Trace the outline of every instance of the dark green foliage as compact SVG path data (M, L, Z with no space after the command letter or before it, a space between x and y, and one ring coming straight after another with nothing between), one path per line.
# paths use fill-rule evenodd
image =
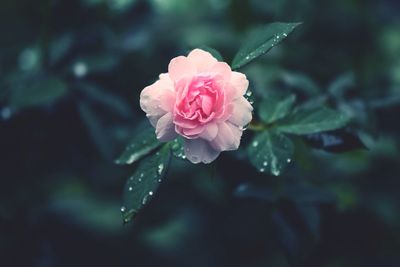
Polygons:
M127 181L124 188L123 203L121 210L124 222L126 223L132 220L132 219L143 206L152 198L165 175L169 166L171 154L169 145L164 145L161 149L154 154L144 159L139 165L132 176Z
M28 0L0 0L0 146L2 154L0 165L0 266L206 266L215 267L236 266L323 267L400 266L399 246L400 234L399 163L400 51L399 12L397 1L386 1L192 0L115 0L32 1ZM236 60L234 66L247 75L251 87L246 96L254 105L253 122L244 133L239 150L222 153L213 165L193 164L183 159L183 138L167 144L156 144L153 127L147 123L141 127L145 116L139 105L139 92L157 79L159 73L165 73L172 57L185 54L194 48L203 48L221 60L219 53L202 45L218 48L226 62ZM246 38L255 25L266 25L276 20L287 21L303 21L283 44L270 49L271 41L264 27L255 38ZM289 165L282 156L280 176L274 176L268 166L263 173L248 153L254 138L262 138L265 152L258 155L292 155ZM113 162L136 136L140 142L150 137L154 145L127 151L126 158L139 151L140 159L131 164L118 165ZM172 159L167 175L158 184L153 178L162 159L155 154L159 151ZM140 210L129 225L123 225L120 211L124 198L133 210ZM145 186L124 187L131 176L137 177L140 168L147 172ZM235 57L238 48L245 44L252 56L247 62L245 52ZM127 220L135 213L124 213ZM141 204L147 193L146 206ZM281 143L293 143L285 148Z
M242 46L235 56L232 63L232 68L237 69L247 64L258 57L266 53L275 46L277 45L291 33L295 28L302 23L287 23L275 22L277 23L272 23L253 31L245 40L244 44Z
M269 171L271 173L276 176L280 175L285 166L292 161L293 151L293 144L291 140L286 136L282 134L278 133L274 131L265 131L265 132L258 134L252 141L248 148L248 153L250 162L261 172Z
M117 164L131 164L139 160L150 152L162 144L156 139L156 137L154 128L148 123L144 123L143 125L136 130L136 135L132 139L129 144L124 151L116 161Z

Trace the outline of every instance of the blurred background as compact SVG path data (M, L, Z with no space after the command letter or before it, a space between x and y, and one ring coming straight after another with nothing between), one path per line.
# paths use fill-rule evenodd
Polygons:
M0 266L255 266L321 266L325 267L400 266L400 178L399 124L400 98L400 2L395 0L331 0L323 1L301 0L202 0L0 0L0 162ZM123 225L120 212L123 185L136 166L115 166L114 160L135 133L135 128L145 117L138 104L140 91L167 70L169 59L205 45L218 49L229 63L252 27L275 21L304 22L284 43L241 71L248 75L256 100L270 90L290 90L306 100L318 99L329 94L331 104L354 118L352 127L368 149L326 151L297 144L295 161L279 178L259 173L246 161L242 150L236 153L224 153L215 165L195 165L176 159L154 198L138 215L131 224ZM271 197L270 190L287 192L280 197Z

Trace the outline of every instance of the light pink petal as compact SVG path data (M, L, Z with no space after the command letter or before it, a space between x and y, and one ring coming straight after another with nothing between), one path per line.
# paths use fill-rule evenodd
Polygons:
M140 105L142 109L146 114L150 121L155 128L157 122L159 118L168 112L172 112L174 108L175 100L175 93L171 85L170 80L161 79L143 89L140 95Z
M186 136L190 138L197 137L199 134L203 132L204 126L200 125L199 125L196 127L191 129L186 128L182 129L182 133Z
M206 126L203 131L199 136L200 137L208 141L212 141L217 135L218 131L218 127L215 123L211 123L207 125Z
M156 125L156 132L157 138L161 141L168 141L172 140L177 137L177 133L175 131L175 126L173 123L172 119L172 115L171 113L167 113L159 119Z
M202 102L201 104L203 112L208 115L210 114L213 107L213 100L210 96L204 95L201 100Z
M230 81L232 71L230 67L227 63L223 62L216 62L209 70L209 72L212 74L222 77L224 81Z
M229 121L234 124L238 126L242 126L242 127L248 124L252 119L252 114L253 108L249 102L242 96L241 97L237 99L232 103L233 105L233 110L231 116L229 117Z
M229 122L223 122L218 125L218 133L216 137L211 143L212 147L217 150L220 151L234 150L238 149L238 148L240 144L240 139L242 134L242 130L241 130L236 126L232 124Z
M227 87L229 98L233 100L236 99L245 94L248 88L249 82L246 77L243 73L235 72L233 71L231 74L229 85L231 86Z
M189 161L196 164L201 162L205 163L209 163L216 159L218 156L220 152L212 148L208 142L202 139L185 139L185 143L184 146L185 150L185 154Z
M169 75L172 80L172 81L177 82L183 78L185 77L189 77L194 76L197 72L196 66L187 58L183 56L179 56L174 58L170 61L168 68L168 71Z
M217 61L210 53L200 49L194 49L194 50L190 52L187 58L196 66L198 72L204 72L211 68Z

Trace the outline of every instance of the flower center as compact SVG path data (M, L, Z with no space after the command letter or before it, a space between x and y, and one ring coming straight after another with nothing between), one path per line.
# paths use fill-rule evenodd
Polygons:
M218 103L222 93L220 85L217 80L211 78L206 76L198 76L193 79L184 91L182 97L181 101L177 103L177 108L181 116L189 120L194 120L199 122L204 123L208 121L214 117L216 110L216 103Z

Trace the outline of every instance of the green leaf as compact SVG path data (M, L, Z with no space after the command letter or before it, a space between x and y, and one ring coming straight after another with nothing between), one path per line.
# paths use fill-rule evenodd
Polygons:
M223 61L223 57L220 52L213 48L208 46L201 46L200 49L201 49L208 52L215 58L219 61Z
M137 133L132 139L129 144L120 156L115 162L118 164L131 164L138 160L149 153L156 148L162 144L156 138L154 127L147 123L141 126L135 132Z
M184 142L183 138L179 137L177 138L170 143L172 143L171 146L172 152L175 157L182 159L186 159L186 157L184 147Z
M124 223L128 223L137 213L153 196L162 180L165 176L170 162L171 154L170 145L164 145L160 150L142 161L140 163L134 174L128 179L125 185L123 197L123 205L121 208Z
M297 72L299 73L289 72L284 72L281 74L281 78L284 83L294 89L313 97L319 94L320 93L320 89L316 83L309 77L304 74Z
M119 55L101 53L99 54L95 54L78 58L71 67L73 72L76 76L80 78L88 74L93 74L109 72L113 70L119 64L120 60Z
M296 99L295 95L291 95L283 99L281 99L272 96L263 100L260 105L259 110L259 115L262 120L266 123L271 123L278 120L283 118L289 114L291 110Z
M237 53L232 63L232 68L237 69L247 64L251 61L260 56L266 53L288 36L300 23L287 23L275 22L277 23L272 23L265 26L252 32L247 39L247 40Z
M11 92L10 100L9 104L12 109L20 109L28 107L47 105L52 104L64 96L68 92L68 88L65 82L59 78L55 76L51 76L44 79L37 79L28 83L21 84L17 87L13 88Z
M78 106L79 112L81 119L86 127L88 132L90 135L91 139L94 143L104 159L111 160L112 158L112 153L113 149L111 140L109 135L107 134L106 129L100 117L88 103L81 101Z
M291 158L294 150L292 141L286 136L282 134L276 132L270 131L266 131L257 135L253 140L248 148L248 153L250 161L260 172L265 172L267 169L272 174L276 176L280 175L285 166L291 162Z
M325 107L320 108L316 108L307 110L300 110L281 122L278 126L278 130L282 132L301 135L306 134L310 134L319 132L332 130L340 128L344 126L348 123L349 119L348 117L339 112Z
M89 98L94 101L100 104L119 115L122 117L128 118L132 117L132 112L130 107L128 103L122 98L117 95L110 92L104 89L98 85L90 83L83 82L78 84L83 93Z

